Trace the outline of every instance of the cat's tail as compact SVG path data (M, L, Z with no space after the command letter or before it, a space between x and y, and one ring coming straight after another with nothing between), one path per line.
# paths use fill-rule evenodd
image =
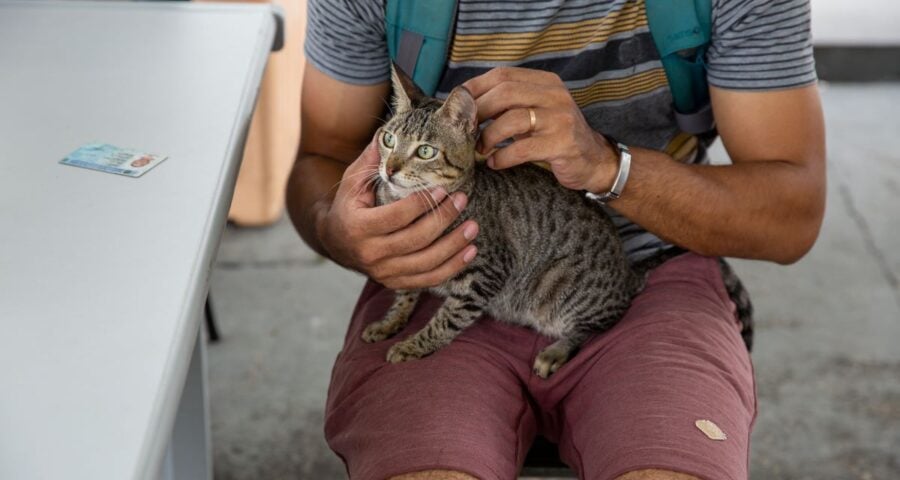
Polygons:
M741 335L749 352L752 349L753 341L753 306L750 298L749 293L730 265L726 262L724 258L720 258L719 260L724 286L731 300L735 303L737 316L742 326Z

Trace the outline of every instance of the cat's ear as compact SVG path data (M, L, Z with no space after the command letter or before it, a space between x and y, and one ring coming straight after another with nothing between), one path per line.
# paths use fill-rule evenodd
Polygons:
M401 112L409 110L422 99L425 95L414 82L396 63L392 62L391 67L391 75L393 90L393 104L395 112Z
M477 118L477 107L474 99L469 90L462 86L457 86L451 92L444 102L443 106L435 113L444 116L451 122L465 128L465 131L470 134L476 134L478 125Z

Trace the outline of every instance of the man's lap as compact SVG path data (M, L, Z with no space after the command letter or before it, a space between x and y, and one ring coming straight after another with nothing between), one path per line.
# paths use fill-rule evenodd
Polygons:
M344 459L353 479L378 479L418 470L445 469L462 471L484 479L514 478L534 437L538 432L559 443L562 457L584 478L611 478L637 468L659 468L689 473L702 478L745 478L750 426L755 415L755 394L750 362L715 260L690 254L675 258L656 270L621 322L609 332L593 337L567 364L546 381L530 372L534 355L553 340L531 330L483 318L461 333L450 345L424 359L393 365L383 359L396 338L369 345L359 338L364 327L384 314L394 294L370 282L362 293L332 375L326 414L326 436L332 448ZM423 326L442 300L426 296L398 338L407 336ZM693 423L701 419L711 420L729 436L725 441L709 440Z

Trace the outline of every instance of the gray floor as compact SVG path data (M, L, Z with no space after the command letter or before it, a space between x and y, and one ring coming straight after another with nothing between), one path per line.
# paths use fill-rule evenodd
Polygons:
M900 238L900 159L900 85L822 86L828 126L829 160L828 211L820 240L808 257L790 268L748 261L735 264L752 293L757 307L758 335L754 355L760 408L752 443L751 478L758 479L900 479ZM322 433L322 412L332 361L342 342L346 323L363 279L317 258L300 242L286 220L271 228L256 230L228 229L212 279L212 294L224 340L210 348L213 431L217 479L339 479L345 476L341 463L326 447Z

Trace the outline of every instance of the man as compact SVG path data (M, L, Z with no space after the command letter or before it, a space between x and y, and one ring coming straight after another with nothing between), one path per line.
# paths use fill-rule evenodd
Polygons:
M374 207L372 192L360 186L378 163L377 152L367 146L384 113L389 90L383 4L375 1L310 0L301 149L287 189L290 215L301 236L315 250L372 278L362 293L333 372L326 414L326 440L345 462L351 478L456 479L514 478L534 437L539 433L559 444L561 456L583 479L746 479L751 425L756 413L755 387L749 356L714 257L733 256L792 264L809 250L817 237L824 210L824 131L810 44L808 0L713 0L712 43L706 59L716 125L733 165L707 166L704 144L677 130L669 90L647 27L644 5L641 0L519 2L460 0L449 63L438 88L439 97L463 83L476 98L480 120L494 119L482 132L479 148L488 153L507 137L519 139L493 153L489 166L500 169L535 161L546 161L563 187L600 194L609 191L619 171L620 155L607 138L615 138L631 149L631 171L621 198L609 202L631 260L638 260L673 243L692 252L671 260L652 272L647 285L617 327L588 341L570 362L546 381L531 374L533 355L551 341L535 332L484 318L462 333L453 343L426 359L393 365L383 359L392 341L367 344L360 340L361 329L385 313L395 288L427 288L459 272L472 257L478 225L470 221L443 235L443 230L467 204L464 194L436 192L439 210L427 214L427 205L413 196L388 206ZM441 302L433 298L420 304L405 331L418 330Z

